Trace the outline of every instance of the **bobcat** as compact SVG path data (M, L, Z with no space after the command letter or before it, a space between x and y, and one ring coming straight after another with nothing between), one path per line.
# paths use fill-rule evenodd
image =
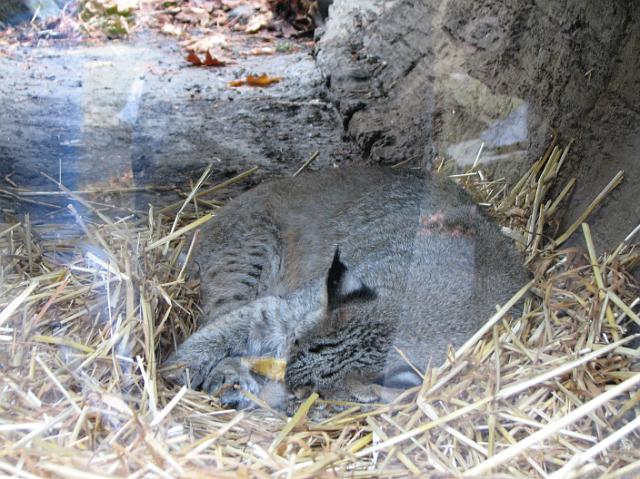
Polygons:
M323 395L364 400L381 399L381 389L410 387L422 381L415 369L424 370L429 362L442 362L449 345L458 346L470 337L495 310L495 305L506 301L528 280L520 256L511 243L458 186L445 179L381 168L344 167L266 183L232 200L205 229L196 259L200 267L203 323L166 362L175 368L166 374L167 379L212 393L220 391L222 403L240 408L250 404L240 389L257 394L264 383L241 364L241 356L266 356L287 358L286 387L299 397L314 389ZM190 375L174 367L184 363Z

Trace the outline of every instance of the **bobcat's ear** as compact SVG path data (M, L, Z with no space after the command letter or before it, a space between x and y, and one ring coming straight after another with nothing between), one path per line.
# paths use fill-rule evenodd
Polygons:
M376 295L375 291L370 288L362 282L362 280L350 272L346 265L340 260L339 247L336 247L332 263L327 275L326 284L328 305L329 309L333 309L346 302L353 301L364 301L374 299Z

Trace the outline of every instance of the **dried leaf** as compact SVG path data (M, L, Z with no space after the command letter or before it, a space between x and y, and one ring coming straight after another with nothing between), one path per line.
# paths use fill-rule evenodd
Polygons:
M226 62L222 60L212 56L208 50L205 57L204 66L215 67L222 66L226 65Z
M227 42L225 35L216 34L214 35L210 35L206 37L198 39L190 39L180 43L185 49L197 52L204 53L209 50L225 49Z
M183 31L183 29L179 27L172 24L166 23L168 24L163 25L161 31L163 33L167 35L180 36L182 35Z
M194 65L197 66L201 66L202 62L196 53L192 51L190 51L185 59Z
M204 9L195 7L183 7L180 12L177 14L175 18L180 21L185 23L189 23L203 26L209 24L210 17L208 12Z
M272 77L266 74L262 74L260 75L247 75L246 79L242 79L234 80L229 82L229 86L233 87L237 87L245 85L256 87L266 87L274 83L282 82L282 77Z
M264 87L275 83L279 83L282 79L282 77L271 77L265 73L260 75L248 75L246 79L247 85L252 86Z
M222 7L221 2L218 0L212 1L214 0L200 0L196 2L195 1L195 5L201 8L210 13L215 9L223 8Z
M255 33L262 29L262 28L267 27L272 20L273 16L270 11L266 13L260 14L253 17L250 20L247 24L245 30L248 33Z

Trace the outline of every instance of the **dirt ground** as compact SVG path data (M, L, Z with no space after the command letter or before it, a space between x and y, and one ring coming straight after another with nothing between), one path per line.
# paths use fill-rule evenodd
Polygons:
M260 168L242 187L246 187L268 177L291 174L317 151L319 155L310 167L319 168L350 161L359 155L358 148L346 138L339 115L326 96L324 81L313 59L309 41L286 41L287 51L261 56L237 56L229 66L214 68L195 67L185 60L186 53L172 38L154 33L143 33L126 40L110 41L98 45L78 46L21 47L0 58L0 175L5 193L15 184L20 187L56 189L44 173L76 190L112 185L126 187L155 185L164 187L187 185L189 179L196 179L208 164L213 163L213 181L225 179L255 166ZM281 82L265 88L231 87L228 82L253 73L283 77ZM11 196L0 194L0 205L6 213L39 210L32 205L18 204ZM137 203L142 208L147 202L166 203L165 192L158 197L138 194ZM39 198L50 204L54 198Z

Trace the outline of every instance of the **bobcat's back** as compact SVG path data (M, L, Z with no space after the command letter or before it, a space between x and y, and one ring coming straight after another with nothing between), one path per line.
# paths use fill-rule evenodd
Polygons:
M202 303L206 322L265 295L284 296L300 289L322 285L337 247L340 251L340 258L352 274L375 293L375 298L337 307L313 328L312 335L337 334L348 325L359 324L370 329L382 327L380 334L390 335L392 345L400 349L420 368L424 368L429 360L442 361L449 343L458 346L468 339L495 310L495 304L504 304L526 281L522 260L511 243L459 187L446 180L380 168L349 167L307 174L262 185L230 202L201 236L207 247L201 247L197 260L201 267ZM405 364L392 346L385 368L385 375Z

